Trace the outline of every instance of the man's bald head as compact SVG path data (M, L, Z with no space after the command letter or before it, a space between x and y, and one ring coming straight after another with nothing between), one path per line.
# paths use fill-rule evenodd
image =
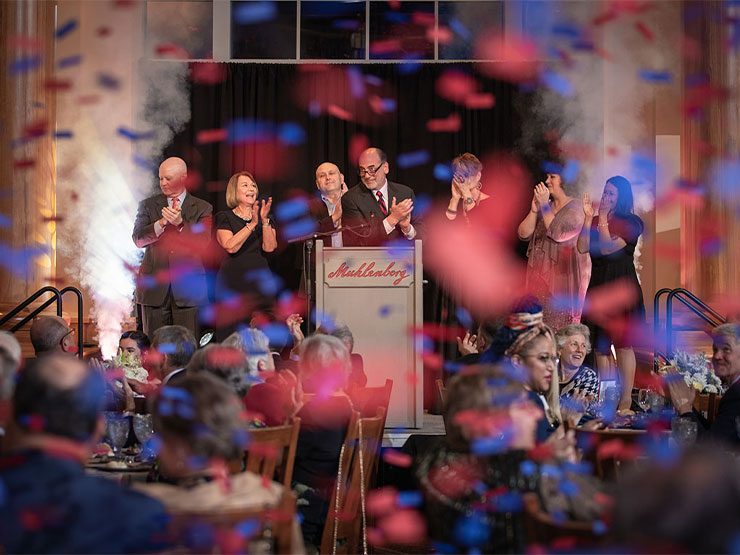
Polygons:
M80 441L86 441L92 437L105 399L105 387L103 378L96 372L91 371L85 363L77 359L57 354L51 354L31 361L19 374L13 401L14 418L20 429L28 433L41 433L65 437Z
M72 337L72 329L64 319L58 316L39 316L33 323L30 329L30 336L35 352L36 356L55 351L72 352L74 347L74 340Z
M337 165L330 162L324 162L317 167L316 172L316 183L317 187L323 196L329 198L333 201L336 201L340 194L344 181L344 177Z
M159 171L159 181L162 192L169 197L175 197L180 195L185 188L185 181L187 174L187 166L184 160L178 157L169 157L160 164Z

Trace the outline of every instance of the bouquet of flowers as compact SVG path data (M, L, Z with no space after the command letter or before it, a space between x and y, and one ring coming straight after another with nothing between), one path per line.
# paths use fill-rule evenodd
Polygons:
M696 389L698 393L707 394L723 394L723 387L721 381L714 373L708 360L703 352L698 354L692 355L685 352L676 350L673 356L666 365L661 366L660 370L662 374L671 367L676 369L683 377L686 384Z
M141 362L137 356L132 353L119 349L117 355L110 360L111 364L123 370L127 380L134 380L143 383L147 383L149 375L147 370L141 366Z

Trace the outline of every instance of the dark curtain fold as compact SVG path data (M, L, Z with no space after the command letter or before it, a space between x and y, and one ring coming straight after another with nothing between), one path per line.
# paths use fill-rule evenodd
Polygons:
M192 118L185 130L177 135L165 154L184 157L190 166L202 173L203 182L195 194L213 204L216 211L226 209L224 192L228 178L236 171L249 170L255 175L262 196L272 195L276 203L284 199L295 189L311 194L315 192L314 170L323 161L335 162L343 172L349 188L359 182L350 151L351 143L364 135L369 145L379 146L387 152L390 164L389 179L411 186L419 196L446 203L449 198L450 181L434 178L434 164L445 164L462 152L471 152L480 157L492 151L512 151L518 140L521 120L515 100L520 94L515 86L478 76L472 64L451 66L447 64L378 64L354 66L336 65L317 68L287 64L229 64L225 82L213 85L193 84L191 92ZM437 87L439 76L450 71L460 72L453 83L464 84L466 74L477 79L479 93L491 93L495 99L495 107L488 109L471 109L442 97ZM424 321L455 325L455 316L438 285L430 277L424 291ZM197 144L198 132L225 128L236 120L257 120L260 124L246 125L240 132L258 135L259 140L233 144L226 142ZM292 290L297 288L300 274L299 253L281 237L281 247L270 264ZM452 132L430 132L427 127L428 120L447 118L453 113L460 117L460 129ZM425 374L425 407L432 407L436 402L434 379L441 375L441 368L430 368ZM401 168L397 162L400 154L420 151L428 153L428 162ZM439 344L437 350L447 358L456 351L453 344ZM281 138L288 127L288 144L272 135L273 130ZM484 172L494 172L497 168L484 168ZM381 102L387 111L377 109Z

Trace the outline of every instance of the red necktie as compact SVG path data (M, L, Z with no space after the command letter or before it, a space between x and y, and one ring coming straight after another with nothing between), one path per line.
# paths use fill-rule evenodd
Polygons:
M384 215L387 216L388 214L388 210L384 201L381 191L377 191L377 193L378 203Z
M177 210L178 206L177 206L179 199L176 197L172 199L172 208L173 210Z

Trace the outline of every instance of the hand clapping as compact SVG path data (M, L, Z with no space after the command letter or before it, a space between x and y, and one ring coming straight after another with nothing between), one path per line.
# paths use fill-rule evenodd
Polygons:
M583 210L586 218L592 219L594 216L594 210L593 203L591 202L589 194L585 193L582 200L583 204Z
M405 199L398 203L397 204L396 197L393 196L390 209L390 215L401 227L402 231L408 231L410 225L410 216L413 209L413 201L410 199Z
M165 206L161 213L167 224L173 225L179 227L183 222L181 211L181 209L175 209Z
M549 205L549 201L550 193L548 189L544 183L540 182L535 186L534 193L534 200L540 210L544 206Z

